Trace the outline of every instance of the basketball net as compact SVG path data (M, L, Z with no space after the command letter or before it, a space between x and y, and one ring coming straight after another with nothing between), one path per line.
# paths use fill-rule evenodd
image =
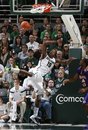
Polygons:
M33 5L32 6L32 10L31 8L30 13L49 13L51 10L52 5L50 4L35 4Z
M30 13L49 13L50 12L52 7L55 7L55 5L51 0L51 4L46 3L48 4L36 4L32 5L32 10L31 8ZM63 5L65 0L61 0L61 3L60 3L59 7L60 9Z

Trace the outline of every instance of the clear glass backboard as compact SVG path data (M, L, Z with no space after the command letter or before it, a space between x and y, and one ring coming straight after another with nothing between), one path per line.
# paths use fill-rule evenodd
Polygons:
M12 13L21 14L31 14L30 11L32 9L32 5L35 4L45 4L47 3L52 4L52 7L50 12L48 13L52 15L55 14L53 15L58 14L76 14L74 15L78 14L82 14L84 9L84 0L11 0L11 9Z

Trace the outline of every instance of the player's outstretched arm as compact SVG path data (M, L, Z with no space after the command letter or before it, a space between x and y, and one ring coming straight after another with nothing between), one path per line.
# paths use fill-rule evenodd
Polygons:
M79 91L79 93L83 94L84 93L88 92L88 87L84 87L86 88L81 88Z
M64 60L56 59L56 60L58 63L66 65L70 64L71 62L72 61L76 59L75 57L69 57L69 59L62 59Z
M73 82L77 80L78 78L78 74L75 74L74 76L69 79L65 79L63 82L63 85L65 85Z
M25 70L20 69L20 73L22 73L28 76L32 77L33 75L34 74Z
M47 46L51 44L56 44L58 42L54 40L47 40L43 42L42 47L42 53L41 57L42 59L45 58L45 57L47 53Z
M22 73L28 76L32 77L33 75L33 74L25 70L17 68L12 68L11 71L18 74L18 73Z

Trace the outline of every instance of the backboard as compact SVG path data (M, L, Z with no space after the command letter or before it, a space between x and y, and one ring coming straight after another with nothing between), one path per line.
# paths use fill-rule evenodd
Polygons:
M29 15L31 14L30 11L32 9L32 5L34 4L38 4L43 3L41 4L51 3L52 5L51 11L48 13L52 15L65 14L74 14L72 15L76 14L74 15L78 14L82 14L84 9L84 0L22 0L24 1L20 0L11 0L11 9L12 13L19 14L29 14ZM37 13L33 14L34 15Z

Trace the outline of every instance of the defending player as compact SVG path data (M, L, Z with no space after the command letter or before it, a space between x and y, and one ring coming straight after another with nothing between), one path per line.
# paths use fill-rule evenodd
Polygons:
M79 66L76 73L72 78L65 80L64 81L64 85L68 83L71 83L77 80L78 79L82 80L81 81L81 85L82 83L83 88L78 91L81 93L86 93L88 90L88 59L84 58L85 59L80 60L80 68Z
M63 81L64 85L68 83L71 83L77 80L78 79L82 80L81 81L82 87L84 87L80 89L79 92L80 93L84 93L85 95L83 103L86 111L88 115L88 59L85 58L81 60L80 63L80 67L78 67L77 71L75 75L76 76L74 76L71 78Z

